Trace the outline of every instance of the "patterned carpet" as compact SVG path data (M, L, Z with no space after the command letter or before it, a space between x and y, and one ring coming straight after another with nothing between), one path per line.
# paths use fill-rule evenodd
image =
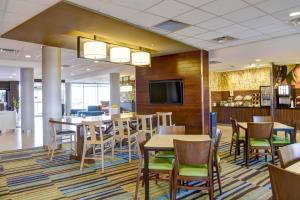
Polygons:
M85 200L98 199L126 200L133 198L135 186L137 164L135 160L128 164L127 153L123 154L117 153L114 162L106 158L105 167L105 173L101 172L99 163L90 165L86 165L82 173L79 169L80 163L70 159L67 151L61 150L56 153L54 158L51 162L47 156L47 152L40 148L33 149L5 152L0 153L0 199L25 200L62 199L81 199ZM271 199L271 194L270 185L267 168L263 158L250 162L251 166L248 170L243 165L242 156L234 163L233 156L229 156L229 144L223 142L220 147L220 151L222 159L222 172L221 177L223 189L223 194L219 195L217 183L215 179L215 195L217 199L235 199L256 200ZM168 186L166 182L150 182L151 199L156 199L161 200L168 199ZM189 191L181 190L177 199L208 199L207 192ZM144 199L143 187L140 188L140 199Z

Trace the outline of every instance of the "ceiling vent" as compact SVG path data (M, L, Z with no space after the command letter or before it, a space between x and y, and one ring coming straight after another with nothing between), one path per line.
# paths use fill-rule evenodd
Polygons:
M211 40L211 41L216 43L221 44L229 42L238 40L239 39L229 36L222 36L224 37L219 37Z
M295 18L291 20L290 19L290 24L292 24L294 26L300 26L300 18Z
M20 51L21 50L12 49L4 48L0 48L0 53L14 54L18 54Z
M182 23L177 21L170 20L163 22L152 27L167 31L167 32L171 32L178 31L178 30L191 26L188 24Z
M221 61L213 60L208 62L210 63L208 64L218 64L223 63Z
M61 66L64 68L68 68L72 66L70 65L65 65L67 64Z

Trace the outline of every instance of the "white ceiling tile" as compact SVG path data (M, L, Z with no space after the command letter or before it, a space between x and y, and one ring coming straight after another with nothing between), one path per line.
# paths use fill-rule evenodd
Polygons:
M36 4L46 5L50 6L55 4L59 2L61 0L38 0L40 1L32 0L25 0L28 2Z
M240 0L217 0L210 3L200 7L202 10L210 12L215 14L216 15L223 15L225 14L248 6L248 4Z
M147 27L150 27L160 23L164 21L166 21L166 19L162 17L151 14L144 12L139 12L134 14L128 18L126 19L130 22L139 25Z
M256 36L245 39L246 42L254 42L264 40L271 39L271 37L266 35L261 35L263 36Z
M246 27L236 24L234 24L234 25L222 28L217 30L217 32L218 32L229 35L229 34L241 32L248 30Z
M287 35L300 33L300 31L298 31L295 29L287 29L289 30L284 30L276 32L271 33L267 34L270 35L272 37L276 37L285 36Z
M195 9L183 14L176 17L175 20L185 23L189 24L194 25L198 23L212 18L215 17L215 16L206 12L196 9Z
M157 33L164 35L168 34L171 32L169 31L164 30L154 27L150 27L149 30L150 30Z
M6 2L7 1L1 0L0 3L0 11L4 11L5 10Z
M253 19L240 23L243 25L250 28L257 28L265 26L276 23L279 23L280 21L269 15L265 16L264 16L257 18Z
M209 32L201 34L195 36L195 37L200 39L203 40L209 40L224 36L223 34L214 32Z
M186 12L193 9L192 8L192 7L186 5L172 0L166 0L148 9L147 11L154 14L164 17L168 18L172 18L176 16Z
M287 30L291 28L289 25L282 23L275 23L277 24L273 24L266 26L258 28L256 29L259 31L263 33L270 34L268 33L276 32L284 30Z
M174 33L171 33L167 35L169 37L177 40L181 40L187 38L187 36L182 35Z
M206 47L215 46L216 44L217 43L206 41L201 41L196 44L196 45L203 48Z
M127 1L123 0L112 0L112 2L122 6L134 9L143 10L144 10L151 7L152 6L161 2L163 0L125 0Z
M237 33L233 33L229 35L239 39L243 39L256 36L260 36L263 34L257 31L252 30L249 30L241 32Z
M132 9L123 7L115 4L109 3L104 3L106 4L101 4L99 11L105 14L118 18L122 19L126 19L131 16L135 14L140 11Z
M289 15L290 13L295 12L299 12L300 10L300 6L296 6L298 7L295 7L284 10L273 13L272 14L273 17L283 21L287 22L294 18L298 18L300 16L290 17Z
M208 3L213 1L215 0L178 0L176 1L180 1L180 2L188 4L195 7L199 7L200 6Z
M241 9L228 14L223 16L225 18L235 22L240 22L245 21L250 19L259 17L265 15L263 12L253 7L247 7L242 9Z
M187 36L191 36L189 37L193 36L198 35L198 34L206 32L206 30L193 26L189 27L188 27L175 32L175 33Z
M295 6L300 5L300 1L298 0L266 0L268 1L264 1L258 4L256 4L256 8L257 7L265 11L265 12L272 13L282 10L294 7Z
M227 20L220 17L216 17L218 18L211 19L207 21L200 23L197 25L198 27L203 28L210 30L213 30L228 26L233 24L233 22Z
M109 3L112 3L108 0L68 0L73 3L81 6L84 7L95 10L99 10L100 9L102 5ZM31 1L35 1L37 0L33 0Z
M182 42L192 45L194 45L198 43L200 41L202 41L198 39L193 37L191 37L189 38L183 39Z
M48 8L48 6L47 5L43 5L39 4L29 3L24 0L17 0L19 1L13 0L8 0L6 11L14 13L17 15L32 16L33 16Z
M250 4L256 4L267 0L243 0L246 2Z

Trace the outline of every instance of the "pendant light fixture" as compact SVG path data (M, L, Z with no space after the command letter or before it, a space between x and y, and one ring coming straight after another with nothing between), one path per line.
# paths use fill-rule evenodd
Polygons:
M106 51L107 47L106 43L97 41L88 41L83 44L84 58L95 59L102 59L106 58Z
M133 52L132 55L132 64L137 66L148 65L150 64L150 53L146 52Z
M130 62L130 49L126 47L112 47L110 50L110 60L111 62L122 63Z

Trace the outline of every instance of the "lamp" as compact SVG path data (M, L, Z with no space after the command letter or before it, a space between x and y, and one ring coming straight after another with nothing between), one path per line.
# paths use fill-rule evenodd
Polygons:
M126 47L112 47L110 50L110 61L112 62L121 63L125 63L130 61L130 49Z
M85 58L94 59L101 59L106 58L106 43L97 41L88 41L90 42L85 42L83 47L84 55Z
M132 55L132 64L135 65L139 66L142 65L149 65L150 63L150 53L146 52L133 52Z

